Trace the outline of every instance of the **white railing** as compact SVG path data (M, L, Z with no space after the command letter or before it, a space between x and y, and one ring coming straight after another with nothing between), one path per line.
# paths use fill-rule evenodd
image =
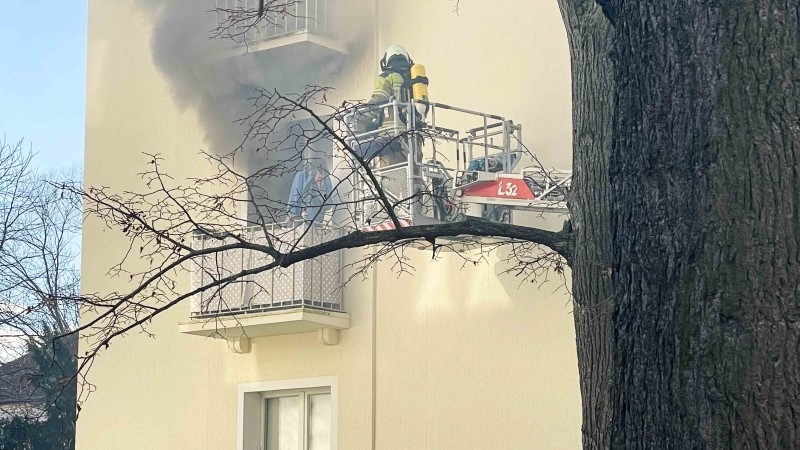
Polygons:
M245 42L249 45L298 33L311 33L323 35L327 34L328 28L328 20L327 0L216 0L218 23L225 27L231 26L230 34L242 37ZM258 18L260 3L265 7L263 18ZM240 17L241 21L237 22Z
M190 313L192 317L205 317L232 314L253 313L301 306L336 311L343 311L341 287L341 252L336 252L292 265L287 268L279 268L266 271L206 290L192 298ZM206 286L247 269L257 268L270 263L273 259L266 254L252 250L236 249L212 253L194 261L191 273L191 290ZM297 243L297 249L307 248L341 236L341 232L320 226L308 226L285 227L281 225L269 225L266 235L262 228L250 228L245 233L244 238L247 242L266 245L268 234L279 251L287 252ZM194 248L201 249L236 243L236 238L230 237L224 238L206 233L197 233L194 238Z

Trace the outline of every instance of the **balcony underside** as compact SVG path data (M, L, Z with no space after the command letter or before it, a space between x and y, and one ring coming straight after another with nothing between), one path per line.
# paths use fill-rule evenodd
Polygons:
M248 47L233 48L227 51L224 56L229 57L240 56L244 53L263 55L268 55L280 61L289 58L301 58L311 60L323 56L337 54L343 55L347 54L347 48L341 43L333 39L310 32L297 32L255 42L251 42Z
M222 316L190 320L179 325L179 332L188 334L232 340L239 339L243 336L250 338L300 333L317 332L321 330L338 330L350 328L350 314L300 307L288 309L228 316Z

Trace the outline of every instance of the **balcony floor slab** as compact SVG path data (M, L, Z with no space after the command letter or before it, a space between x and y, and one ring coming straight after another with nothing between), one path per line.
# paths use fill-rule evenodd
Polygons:
M242 56L243 54L260 55L270 54L278 61L301 56L310 59L329 54L347 55L348 51L346 46L334 39L308 32L297 32L250 43L249 47L233 48L224 52L221 56L225 58Z
M350 328L350 314L344 313L300 307L291 309L227 316L197 318L179 324L179 331L183 333L207 337L213 337L231 340L246 336L250 338L301 333L315 332L322 329L340 330Z

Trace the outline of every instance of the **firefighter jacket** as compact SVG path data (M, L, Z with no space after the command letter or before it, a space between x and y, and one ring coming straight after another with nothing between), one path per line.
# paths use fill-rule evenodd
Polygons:
M408 96L406 81L410 76L408 73L409 69L406 65L405 67L389 67L380 75L376 78L375 83L371 97L367 103L371 105L386 104L392 96L398 101L405 102L409 101ZM386 108L385 116L383 110L373 109L369 110L363 115L368 119L377 122L377 128L389 128L395 125L395 121L392 108ZM404 118L401 110L401 120Z

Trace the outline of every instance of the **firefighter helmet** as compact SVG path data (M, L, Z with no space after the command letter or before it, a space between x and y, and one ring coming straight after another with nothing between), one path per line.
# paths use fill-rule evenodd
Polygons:
M409 66L413 65L413 62L410 57L408 53L404 47L395 44L390 46L386 51L383 58L381 59L380 64L381 70L385 70L386 68L392 60L397 57L402 57Z

